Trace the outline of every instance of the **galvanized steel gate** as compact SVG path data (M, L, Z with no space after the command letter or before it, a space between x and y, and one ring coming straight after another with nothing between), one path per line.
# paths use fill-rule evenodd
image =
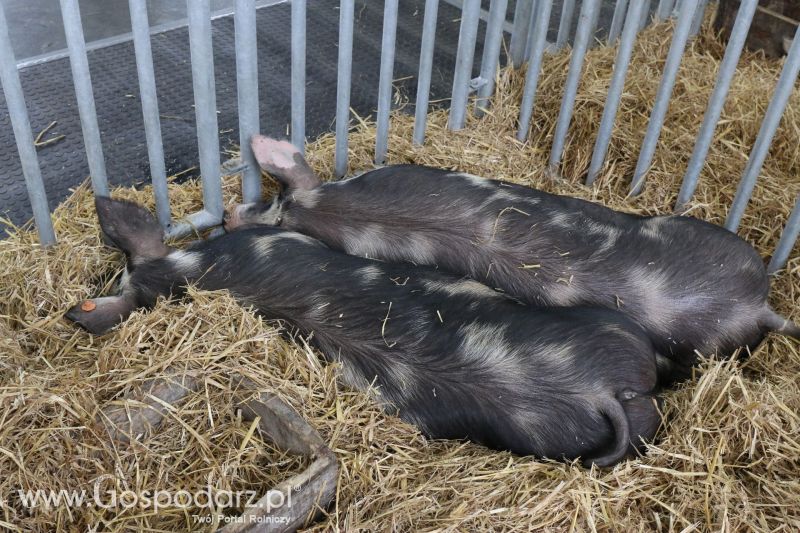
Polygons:
M223 212L212 43L210 0L187 0L193 85L204 209L177 223L170 213L146 0L129 0L142 110L158 218L169 236L178 236L220 224ZM493 93L509 0L491 0L479 77L470 80L481 13L481 0L461 0L462 13L448 124L454 130L464 127L470 91L477 91L476 114ZM547 34L554 0L517 0L508 52L514 65L529 63L521 105L517 138L524 142L533 116L543 54L565 46L576 9L576 0L563 0L556 43L547 43ZM243 148L242 193L245 202L260 198L260 173L247 140L259 130L255 0L236 0L234 13L240 144ZM645 185L645 175L652 162L686 44L698 31L709 0L659 0L652 17L656 20L676 17L675 30L630 188L631 194L639 194ZM0 4L0 74L35 221L43 246L56 242L24 97L3 10ZM73 78L93 190L98 195L108 195L107 179L78 0L60 0ZM650 20L651 0L617 0L608 35L608 44L620 43L586 183L591 185L602 170L637 33ZM675 208L679 210L692 198L759 0L742 1ZM799 27L743 174L725 226L736 232L800 72L800 31ZM593 41L601 0L582 0L570 64L549 162L549 171L558 172L575 103L584 57ZM354 22L354 0L340 0L336 128L335 172L338 178L346 173ZM291 142L302 150L305 142L306 0L291 0L291 85L292 91ZM383 164L387 151L395 45L399 0L385 0L377 114L376 163ZM424 141L439 0L425 0L413 139L418 145ZM784 266L800 231L800 200L799 196L767 270L774 272Z

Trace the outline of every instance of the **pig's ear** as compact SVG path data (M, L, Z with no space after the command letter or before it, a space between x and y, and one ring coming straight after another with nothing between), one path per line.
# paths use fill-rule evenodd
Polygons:
M170 253L170 248L163 243L164 234L162 228L151 213L139 205L132 202L117 200L99 196L94 199L99 222L103 232L115 246L119 248L132 258L144 258L153 259L163 257Z
M287 141L280 141L260 135L254 135L251 139L251 146L260 167L276 179L288 192L313 190L320 185L321 181L309 166L298 149Z
M86 330L93 334L102 335L126 319L136 308L135 299L130 295L123 295L103 297L87 300L71 308L64 316L70 320L76 323Z

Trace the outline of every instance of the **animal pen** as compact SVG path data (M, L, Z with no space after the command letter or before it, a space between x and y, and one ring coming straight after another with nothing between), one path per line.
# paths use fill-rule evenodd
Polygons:
M645 455L607 470L519 457L460 442L425 440L415 428L381 411L366 395L337 385L335 367L322 364L303 338L286 339L280 328L237 306L228 295L193 291L191 303L139 313L102 340L77 330L61 318L70 303L109 288L119 273L119 255L104 249L92 206L93 194L131 199L153 208L170 239L198 238L221 223L226 202L257 200L272 187L257 166L247 140L262 129L259 62L257 1L236 0L233 14L238 148L224 147L232 159L222 162L210 0L187 0L188 30L197 154L197 180L168 175L153 46L145 0L129 0L142 128L134 134L146 148L148 183L138 188L109 186L104 151L114 134L100 129L95 103L104 72L91 71L77 0L60 0L71 70L90 185L80 185L51 212L20 72L13 55L6 19L0 6L0 67L3 91L35 224L10 225L0 245L0 380L0 524L13 530L247 530L238 514L255 517L249 528L308 527L319 530L476 530L771 531L800 529L800 381L800 351L793 341L771 335L747 360L704 359L696 379L666 394L664 424ZM356 25L367 3L293 0L287 6L291 28L289 78L291 108L286 133L319 174L334 180L375 165L410 162L448 168L593 200L623 211L644 214L688 214L739 233L769 259L774 309L797 320L800 266L795 246L800 229L800 97L794 89L800 72L800 27L784 61L768 59L743 47L759 0L742 0L726 44L710 28L714 5L702 0L616 1L608 28L598 33L602 0L491 0L383 2L374 119L351 111L352 60L359 47ZM338 9L334 132L306 137L307 49L316 35L306 31L308 18L320 3ZM23 491L95 491L99 487L134 493L207 489L212 494L251 492L273 506L254 510L246 506L127 505L124 501L31 506ZM412 24L416 33L413 83L398 89L396 61L399 31ZM453 55L446 106L436 106L430 92L445 53ZM291 524L254 519L289 515L271 497L290 498L304 483ZM455 50L444 50L439 31L455 15ZM181 384L174 395L158 395L169 381ZM141 415L148 423L138 428L131 419Z

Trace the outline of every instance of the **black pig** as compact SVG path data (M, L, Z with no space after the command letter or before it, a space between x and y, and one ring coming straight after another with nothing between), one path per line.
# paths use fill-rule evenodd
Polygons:
M388 264L335 252L309 236L266 226L243 230L179 250L162 244L162 232L153 215L134 203L97 198L96 207L103 232L129 257L118 295L97 298L73 307L66 316L92 333L104 333L139 307L151 308L160 295L181 295L189 282L206 289L227 289L244 306L251 306L266 317L286 320L307 334L328 360L342 362L344 382L361 390L375 384L379 402L433 438L467 438L493 448L545 457L572 459L578 457L600 466L613 464L641 446L641 439L651 439L661 421L656 404L656 354L645 331L617 311L599 308L540 309L527 307L474 281L408 264Z
M251 143L260 165L283 185L281 194L268 203L238 206L227 215L226 229L255 224L275 225L315 237L332 248L365 257L435 266L457 274L468 276L530 304L548 306L591 305L619 309L641 324L648 332L657 350L666 357L672 378L685 378L696 359L695 352L729 354L740 346L756 346L768 331L779 331L798 338L800 328L773 312L767 302L769 283L761 257L749 244L724 228L685 216L645 217L621 213L584 200L550 194L522 186L439 169L413 165L391 165L343 181L322 183L291 144L256 135Z

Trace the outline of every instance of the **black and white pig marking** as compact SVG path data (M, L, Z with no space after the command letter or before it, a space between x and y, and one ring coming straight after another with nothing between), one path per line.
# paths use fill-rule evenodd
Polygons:
M620 312L601 308L538 309L525 306L473 280L406 263L389 264L336 252L307 235L265 226L242 230L178 250L162 244L163 235L153 215L134 203L98 198L96 204L102 229L112 243L125 250L128 260L119 293L74 306L65 316L93 333L104 333L139 308L151 308L160 295L182 295L188 282L210 290L227 289L242 305L252 307L265 317L285 320L309 336L327 360L341 363L344 382L363 391L375 385L377 401L433 438L467 438L495 449L558 459L581 459L602 466L614 464L653 437L659 425L655 351L644 330Z
M282 192L268 203L237 206L226 219L226 229L255 224L275 225L315 237L334 249L365 257L429 265L472 278L530 304L548 306L594 305L618 309L640 323L649 333L658 351L669 359L673 379L687 377L698 353L728 355L740 346L756 346L768 331L780 331L798 338L800 329L773 312L767 302L769 283L762 259L747 242L721 227L685 216L645 217L618 212L592 202L547 193L518 185L440 169L411 165L390 165L344 181L322 183L290 143L255 135L252 145L260 165L282 184Z

